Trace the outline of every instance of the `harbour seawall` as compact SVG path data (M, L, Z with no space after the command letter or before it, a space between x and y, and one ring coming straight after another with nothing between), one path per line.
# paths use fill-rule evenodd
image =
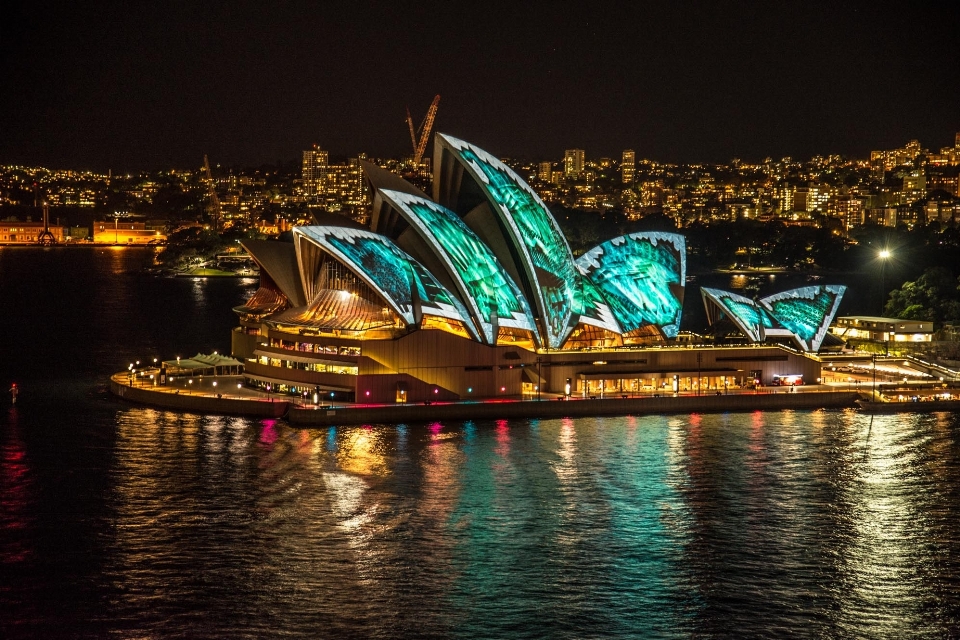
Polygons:
M516 400L384 405L301 406L282 400L271 401L255 397L220 397L207 393L181 393L166 387L132 387L123 383L123 373L115 375L110 384L112 394L131 402L178 411L277 418L285 416L292 425L311 427L363 424L387 424L405 422L426 422L448 420L482 420L550 418L683 413L749 412L758 410L773 411L788 409L853 408L859 396L857 392L847 391L682 396L555 400Z
M131 402L173 410L177 410L195 413L240 415L245 416L278 418L287 413L290 403L285 401L269 401L257 398L218 397L210 395L179 393L163 388L159 389L152 387L135 387L124 384L115 379L111 379L110 388L114 395Z
M647 398L614 398L562 401L553 400L531 401L423 404L413 405L388 405L308 408L291 405L286 419L292 424L302 426L332 426L350 424L366 424L455 420L481 420L535 418L550 418L706 412L747 412L759 410L838 408L854 407L858 396L856 392L775 393Z

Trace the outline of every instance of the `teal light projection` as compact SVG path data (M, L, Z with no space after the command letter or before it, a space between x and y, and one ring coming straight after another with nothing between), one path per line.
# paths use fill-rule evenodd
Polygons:
M474 340L480 341L481 337L473 323L467 310L456 296L442 285L423 265L408 255L408 260L414 272L417 296L420 302L420 320L424 314L460 321Z
M679 331L685 280L685 242L683 236L669 233L652 232L631 234L607 241L590 250L577 260L577 266L598 288L609 305L623 332L629 332L646 325L655 325L666 338L674 338Z
M786 291L754 301L736 294L719 290L706 288L700 289L706 303L713 303L729 317L747 337L756 342L762 342L767 335L785 335L793 337L801 348L808 351L818 351L841 302L846 287L839 285L817 285Z
M438 138L453 150L480 185L512 237L511 242L522 251L521 265L538 298L535 302L542 318L546 334L545 347L559 347L573 329L573 316L576 303L575 292L577 273L569 247L558 225L546 206L527 184L508 167L488 153L465 142L439 133Z
M581 273L578 278L578 285L576 291L576 305L575 310L580 322L584 324L600 327L615 333L624 333L600 290L585 274Z
M760 301L781 326L793 333L806 351L818 351L836 313L846 288L840 285L818 285L794 289L763 298Z
M407 323L414 323L412 292L411 286L413 271L403 252L388 239L371 232L340 227L299 227L295 229L336 257L381 295Z
M752 342L764 342L764 329L773 327L772 320L762 308L758 307L755 301L737 294L720 290L703 287L700 292L705 302L713 302Z
M433 202L417 196L389 190L380 190L380 195L397 209L410 225L428 242L445 265L471 311L488 344L496 344L497 324L537 332L530 309L519 288L509 276L492 252L456 214Z
M477 337L465 309L425 268L396 246L389 238L367 231L341 227L296 227L295 233L301 234L346 265L372 288L409 324L419 321L414 312L414 291L423 311L444 317L463 321L471 333Z

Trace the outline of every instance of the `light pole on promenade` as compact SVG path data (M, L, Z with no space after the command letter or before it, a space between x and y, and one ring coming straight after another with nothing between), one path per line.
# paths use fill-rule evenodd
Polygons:
M884 302L885 290L885 265L891 256L891 252L887 249L883 249L878 252L878 257L880 261L880 311L879 316L883 316L885 306Z

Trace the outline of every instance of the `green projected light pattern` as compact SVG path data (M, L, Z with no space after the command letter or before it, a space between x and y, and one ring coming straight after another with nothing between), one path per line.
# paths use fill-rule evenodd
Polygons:
M780 325L793 333L807 351L818 351L829 326L838 308L846 287L839 285L818 285L794 289L761 299L760 303L769 309L770 313Z
M685 282L685 241L681 235L666 233L652 232L631 234L605 242L587 252L577 260L577 265L599 288L624 332L629 332L646 325L655 325L666 338L673 338L678 334L683 301L682 293Z
M555 220L544 203L511 169L487 153L460 140L440 135L455 150L477 180L500 214L513 236L512 242L523 249L524 267L540 298L537 304L543 317L548 346L559 347L573 329L572 317L575 305L575 290L577 273L569 247Z
M755 342L762 342L764 338L763 328L773 328L772 320L763 309L759 308L753 300L734 293L704 287L700 289L703 297L717 305L737 326L745 335Z
M470 315L458 298L447 289L420 263L408 255L407 258L416 276L415 283L420 304L421 320L423 314L461 321L473 339L480 342L481 338L470 319Z
M340 227L298 227L294 231L302 234L346 265L370 286L409 324L416 322L413 309L413 292L415 287L422 307L428 308L428 313L463 321L469 326L468 316L452 295L423 267L385 237L366 231Z
M578 288L576 292L576 304L575 311L579 318L580 323L600 327L615 333L623 333L621 328L602 293L586 274L581 273L578 278Z
M495 344L497 338L494 320L501 325L535 331L536 327L529 308L519 288L508 275L492 252L456 214L429 200L395 191L381 190L380 194L398 209L404 217L435 250L460 288L466 301L483 333L488 344Z
M413 271L404 254L387 239L370 232L338 227L299 227L298 231L314 241L349 267L381 295L407 323L414 324L411 283L413 276Z
M819 285L794 289L763 298L757 302L736 294L715 289L701 288L704 299L714 302L752 341L763 342L766 335L791 335L805 351L818 351L838 308L846 287L839 285Z

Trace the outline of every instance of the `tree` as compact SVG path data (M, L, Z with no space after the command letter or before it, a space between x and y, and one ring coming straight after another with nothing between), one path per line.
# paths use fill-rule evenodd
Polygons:
M944 267L929 268L915 281L905 282L902 287L891 292L884 310L886 316L913 320L926 320L936 322L960 320L960 289L956 280L950 270Z

